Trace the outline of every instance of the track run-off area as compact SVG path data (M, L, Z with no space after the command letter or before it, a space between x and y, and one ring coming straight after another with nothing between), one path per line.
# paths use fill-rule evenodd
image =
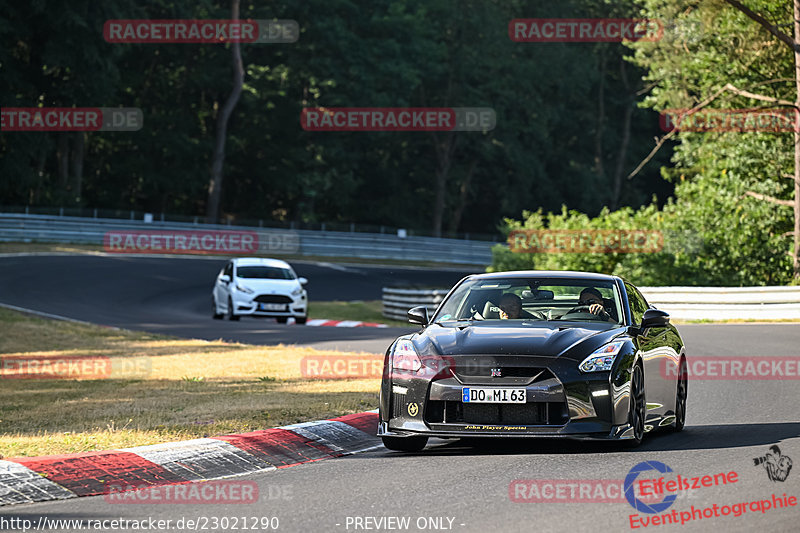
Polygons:
M240 531L244 519L251 531L545 531L796 531L800 508L800 467L796 463L785 476L771 476L764 459L778 446L784 465L800 462L800 379L689 379L686 429L679 434L653 433L636 450L609 443L557 440L487 441L473 442L434 440L422 453L406 454L377 449L339 458L240 476L234 479L255 483L261 496L256 503L176 504L157 502L119 504L97 496L0 508L0 530L12 530L11 519L41 520L170 520L172 531L195 520L195 530L221 531L237 517ZM207 340L222 339L254 344L295 344L327 349L383 353L393 338L413 328L347 328L282 325L273 321L244 318L238 322L213 320L209 311L212 281L225 260L91 255L45 255L0 256L0 303L104 325ZM383 286L406 284L449 287L470 271L291 261L299 276L307 277L310 302L334 300L378 300ZM800 323L745 324L679 324L689 357L726 356L757 357L800 356ZM642 462L669 467L665 480L688 479L690 487L678 491L676 500L657 513L639 511L611 485L623 486L631 470ZM726 483L702 483L704 475L718 481L723 473ZM580 488L604 486L603 495Z

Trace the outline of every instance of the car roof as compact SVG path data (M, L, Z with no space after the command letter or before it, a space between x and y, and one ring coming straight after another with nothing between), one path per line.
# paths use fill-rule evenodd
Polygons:
M245 258L238 258L232 259L236 266L267 266L284 268L291 269L290 265L284 261L271 258L267 258L247 257Z
M578 279L590 281L614 281L619 279L615 276L597 273L573 271L548 271L529 270L525 271L510 271L478 274L474 274L467 277L470 279L484 279L488 280L495 279L522 278L529 278L533 277L540 278L567 279Z

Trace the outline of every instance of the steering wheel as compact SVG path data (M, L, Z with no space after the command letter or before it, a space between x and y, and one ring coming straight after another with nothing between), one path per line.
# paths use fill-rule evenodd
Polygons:
M595 314L590 311L590 305L580 305L571 309L566 313L559 318L564 319L571 314L590 315L585 318L590 318L600 320L607 320L600 314ZM606 314L608 313L604 310L603 310Z

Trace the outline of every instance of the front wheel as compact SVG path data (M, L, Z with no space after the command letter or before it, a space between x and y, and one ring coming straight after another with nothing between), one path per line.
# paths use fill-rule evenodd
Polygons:
M218 320L223 318L223 314L218 312L218 307L216 301L216 300L212 295L212 318Z
M300 317L295 317L296 324L300 324L301 325L306 324L307 320L307 316L304 316Z
M228 320L233 321L237 321L241 318L240 317L234 313L234 306L231 298L229 297L228 301L227 316Z
M387 449L395 451L412 452L418 452L424 449L428 441L428 437L422 437L418 436L412 437L398 437L384 436L382 437L383 444Z
M644 437L644 433L646 414L646 404L644 380L642 368L638 364L634 367L631 379L630 404L629 423L633 431L633 438L627 442L632 448L640 445Z
M688 392L688 371L685 359L681 360L676 396L675 415L676 419L672 428L674 432L680 432L685 427L686 408L686 404Z

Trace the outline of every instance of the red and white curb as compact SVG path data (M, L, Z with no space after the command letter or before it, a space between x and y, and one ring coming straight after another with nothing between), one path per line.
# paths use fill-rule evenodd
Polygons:
M229 477L272 470L372 450L382 446L377 436L377 411L370 411L331 419L292 425L252 432L116 450L40 457L0 459L0 506L106 494L111 486L157 486L181 484Z
M312 319L307 321L306 326L319 326L342 327L369 327L386 328L389 326L385 324L356 321L345 321L321 319Z

